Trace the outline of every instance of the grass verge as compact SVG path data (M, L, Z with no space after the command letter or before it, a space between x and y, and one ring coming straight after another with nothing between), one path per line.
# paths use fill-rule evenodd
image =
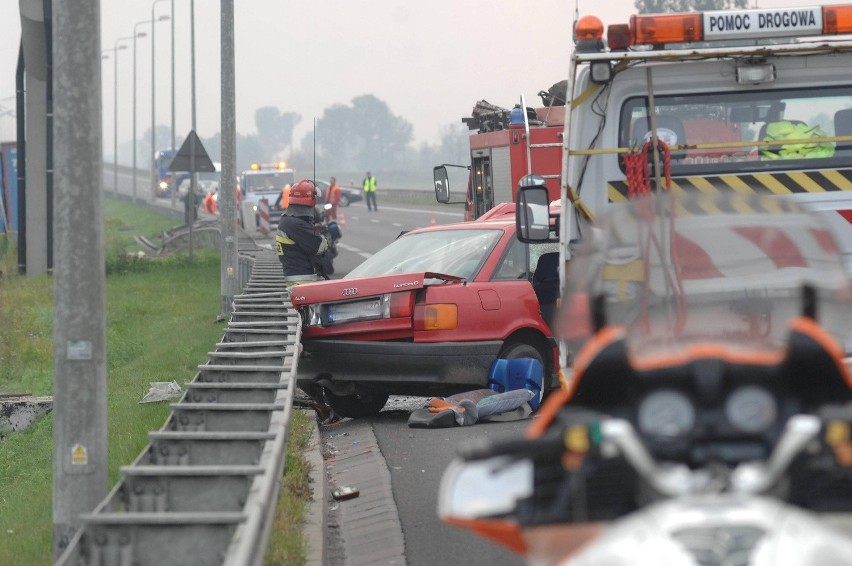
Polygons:
M304 455L307 450L311 449L310 440L316 417L313 411L294 410L291 415L285 469L271 536L264 560L265 566L273 566L284 565L301 566L305 564L307 555L307 545L302 536L308 504L313 492L313 488L310 482L311 466Z
M119 467L131 463L148 444L147 432L161 428L168 414L168 403L138 404L152 381L190 381L196 373L196 365L205 362L206 354L224 334L225 323L216 323L220 302L220 276L218 250L200 250L191 264L183 255L163 259L126 261L126 255L135 251L134 234L153 237L175 225L175 221L139 206L107 199L105 206L106 271L108 414L108 458L110 486L120 480ZM51 562L52 514L52 419L49 415L28 430L10 434L0 441L0 564L47 564ZM51 395L53 388L53 279L47 276L17 277L7 271L0 278L0 391ZM300 548L301 532L288 533L285 546ZM299 457L288 455L288 469L300 469ZM305 492L295 487L282 490L294 495ZM292 424L290 433L297 439L299 426ZM285 480L296 482L296 475Z

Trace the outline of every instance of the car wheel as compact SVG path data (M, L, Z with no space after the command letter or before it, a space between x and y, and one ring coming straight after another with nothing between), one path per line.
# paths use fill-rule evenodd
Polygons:
M339 206L343 207L347 207L350 205L350 201L348 197L345 195L341 195L339 203Z
M390 395L381 392L363 391L355 395L337 396L327 389L325 389L325 396L328 403L339 416L353 418L364 418L374 416L379 413L386 403Z
M498 357L504 359L509 359L532 358L538 360L542 365L544 369L544 373L545 383L542 384L546 395L552 388L552 384L546 382L550 373L549 368L549 363L544 357L539 349L532 345L522 342L516 342L510 341L505 343Z
M536 347L526 343L520 342L506 342L497 358L508 359L533 358L541 362L543 366L547 365L541 353Z

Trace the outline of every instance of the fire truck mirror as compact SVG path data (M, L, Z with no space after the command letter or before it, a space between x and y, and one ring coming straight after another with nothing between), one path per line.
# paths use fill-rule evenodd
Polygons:
M444 166L435 166L433 170L434 183L436 199L438 202L446 204L450 202L450 189L447 168Z
M536 186L523 186L519 188L517 195L516 214L517 236L520 241L529 243L538 242L545 242L550 240L550 217L548 199L548 192L546 186L538 185Z

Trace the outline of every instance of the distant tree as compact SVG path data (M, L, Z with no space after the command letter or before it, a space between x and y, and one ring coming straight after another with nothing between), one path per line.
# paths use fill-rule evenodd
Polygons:
M358 155L358 159L362 169L366 169L382 167L393 167L403 157L403 148L413 139L413 126L405 120L392 114L386 103L372 95L363 95L352 99L353 117L354 126L362 133Z
M255 111L255 123L257 130L258 143L267 148L274 155L279 155L286 149L290 149L292 145L292 137L294 129L301 119L301 115L291 112L282 113L275 107L268 106L260 108Z
M386 103L373 95L364 95L353 98L350 105L336 104L326 109L316 125L316 141L317 159L323 163L320 168L349 169L370 169L393 168L403 161L405 148L412 140L413 126L403 118L393 115ZM312 156L314 149L314 133L310 132L302 139L301 152Z
M679 12L700 11L721 10L737 8L748 8L748 0L635 0L634 5L639 13L656 13Z
M443 163L462 164L469 160L469 130L466 125L458 123L453 123L442 127L440 131L441 140L438 150L438 156Z

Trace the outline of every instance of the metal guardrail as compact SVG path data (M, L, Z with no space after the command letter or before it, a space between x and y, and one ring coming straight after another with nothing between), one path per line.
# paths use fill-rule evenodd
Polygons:
M277 256L270 250L256 250L253 255L241 251L240 270L252 270L242 294L234 298L234 310L222 339L197 372L160 430L149 434L149 444L132 464L121 468L122 479L92 513L82 515L83 525L55 564L62 566L163 566L195 564L237 566L262 564L278 499L294 395L300 333L299 318L289 302Z

